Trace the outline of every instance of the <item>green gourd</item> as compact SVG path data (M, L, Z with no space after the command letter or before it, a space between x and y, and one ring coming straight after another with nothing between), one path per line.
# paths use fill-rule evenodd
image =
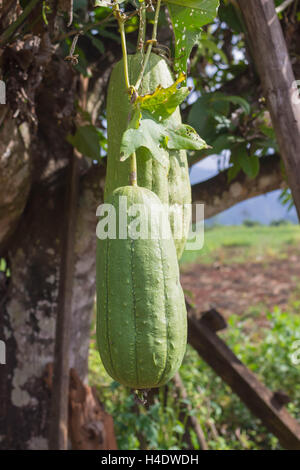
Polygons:
M186 151L182 150L169 151L169 165L166 169L152 157L146 148L140 148L137 153L137 167L138 185L149 189L158 195L162 203L169 204L171 210L177 207L179 211L170 216L170 222L178 258L182 255L188 233L191 214L190 206L191 200L191 192ZM108 148L107 169L105 191L105 200L117 188L129 184L130 165L128 160L120 163L120 147L122 135L127 128L131 107L125 85L123 60L116 64L111 74L108 91L107 107ZM174 83L171 72L165 60L156 54L151 54L139 92L141 95L154 92L157 86L168 87ZM128 55L129 80L131 84L135 84L141 69L141 54ZM176 125L182 122L179 107L170 118ZM181 230L176 230L177 223Z
M97 239L97 342L103 364L110 376L120 383L133 389L144 389L161 386L173 377L180 366L186 349L187 323L187 315L184 297L179 278L179 271L175 247L166 210L156 195L148 189L135 186L127 186L116 189L106 201L115 208L116 220L116 238ZM120 196L126 197L127 211L136 203L142 207L140 218L145 221L148 232L161 235L138 239L119 237L119 217L123 207ZM162 211L162 217L153 218L153 207ZM134 219L127 214L127 225Z

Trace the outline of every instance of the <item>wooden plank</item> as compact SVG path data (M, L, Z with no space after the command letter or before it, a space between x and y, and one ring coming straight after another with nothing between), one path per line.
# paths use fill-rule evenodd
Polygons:
M298 214L300 219L300 100L284 36L275 8L274 0L238 0L247 30L246 39L260 77L264 93L271 116L281 155L284 162L290 187Z
M211 310L203 312L200 318L199 319L199 323L204 325L212 331L217 332L226 329L228 325L224 317L218 311L213 308Z
M300 425L287 411L280 402L276 400L276 395L260 382L255 375L239 360L222 339L218 337L216 333L208 328L204 323L201 324L193 315L193 309L187 304L189 314L188 321L188 341L200 355L212 368L231 388L235 392L251 411L254 415L258 417L270 432L274 434L285 449L294 450L300 450Z

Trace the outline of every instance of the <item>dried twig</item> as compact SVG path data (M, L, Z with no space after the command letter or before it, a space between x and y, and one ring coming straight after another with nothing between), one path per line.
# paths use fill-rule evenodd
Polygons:
M182 409L182 414L186 415L187 419L186 422L186 426L192 428L196 434L199 445L202 450L208 450L208 446L201 426L195 416L191 415L192 408L190 404L184 402ZM178 372L174 375L173 381L178 392L178 394L183 400L187 400L188 396L185 388L183 384L180 376Z
M69 55L64 58L66 59L64 60L69 61L73 64L71 65L77 65L78 63L78 59L79 55L78 54L74 54L77 42L80 34L78 33L74 38L72 42L72 44L70 48Z
M73 0L70 0L69 9L69 20L67 25L69 28L72 24L73 20L73 2L74 4Z
M278 14L282 12L292 3L293 3L294 0L285 0L283 3L276 8L276 13Z
M113 13L110 13L107 17L100 21L93 23L89 23L87 24L79 30L77 29L69 31L68 32L61 35L57 40L57 42L60 42L69 37L79 34L84 34L90 30L91 29L96 28L96 27L114 19L113 17Z

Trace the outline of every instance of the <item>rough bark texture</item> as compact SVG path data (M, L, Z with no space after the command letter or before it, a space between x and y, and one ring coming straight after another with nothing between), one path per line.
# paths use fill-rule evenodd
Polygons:
M25 122L18 127L13 119L9 118L4 120L1 133L0 148L0 252L4 249L5 245L14 231L26 204L31 183L31 157L28 151L30 143L30 134L27 122Z
M5 77L7 92L7 106L0 106L0 257L6 257L12 277L6 278L1 272L0 299L0 339L5 341L7 365L0 367L0 449L47 449L48 424L50 392L44 380L45 366L53 362L54 340L57 307L61 241L65 218L63 202L66 184L65 167L73 151L65 139L66 135L74 130L74 117L76 113L76 105L80 92L76 86L78 76L70 64L65 62L53 44L55 35L61 34L55 16L49 18L48 34L44 25L37 22L33 32L10 43L5 49L0 49L0 78ZM101 203L104 174L103 168L96 170L94 166L88 171L89 163L83 160L76 228L74 289L72 307L70 366L75 368L81 380L86 381L91 313L93 308L95 292L95 249L96 207ZM111 52L98 59L102 66L91 87L89 97L95 106L103 101L105 81L101 79L109 70L114 59ZM8 17L0 16L0 27L4 28L18 17L20 10L17 2L9 2L5 7Z
M61 257L59 287L56 321L54 360L54 377L52 389L51 406L51 418L49 426L49 448L55 450L68 450L68 419L69 403L68 399L69 383L69 373L70 327L72 323L72 305L73 291L75 243L78 200L79 178L79 168L80 156L74 151L71 157L67 170L67 181L64 198L64 211L67 216L62 227Z
M63 185L56 184L49 192L48 180L33 191L14 241L9 250L9 263L12 275L8 287L6 300L1 312L2 319L0 336L6 341L7 364L0 369L0 423L1 435L0 446L5 449L29 448L36 449L47 448L47 421L50 394L44 380L45 368L48 363L53 361L54 337L60 260L58 255L61 241L61 229L65 216L61 202L63 195ZM79 373L82 379L86 379L89 338L90 318L94 301L95 283L95 248L96 208L102 197L102 189L95 179L95 173L91 171L82 184L76 234L76 253L72 326L71 333L71 364Z

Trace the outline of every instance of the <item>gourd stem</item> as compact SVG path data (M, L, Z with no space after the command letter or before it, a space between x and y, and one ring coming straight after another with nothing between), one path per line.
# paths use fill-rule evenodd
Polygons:
M124 24L125 22L122 16L118 2L114 6L114 15L116 16L119 26L120 31L122 48L124 68L125 83L126 85L127 91L130 91L131 89L129 78L128 63L127 55L126 38ZM137 169L136 154L134 151L130 158L130 185L137 186Z
M119 4L116 3L114 7L114 14L117 19L119 27L121 38L122 51L123 55L124 70L125 82L127 90L131 89L130 88L129 76L128 67L127 53L126 40L124 21L121 15L121 10L120 12Z
M134 151L133 153L130 157L130 185L133 186L137 186L137 165L136 154Z
M148 46L148 47L143 65L140 74L136 83L135 88L138 91L139 88L143 79L144 73L148 64L153 45L156 41L157 35L157 31L159 15L161 3L161 0L158 0L157 3L155 14L154 24L153 29L152 38Z

